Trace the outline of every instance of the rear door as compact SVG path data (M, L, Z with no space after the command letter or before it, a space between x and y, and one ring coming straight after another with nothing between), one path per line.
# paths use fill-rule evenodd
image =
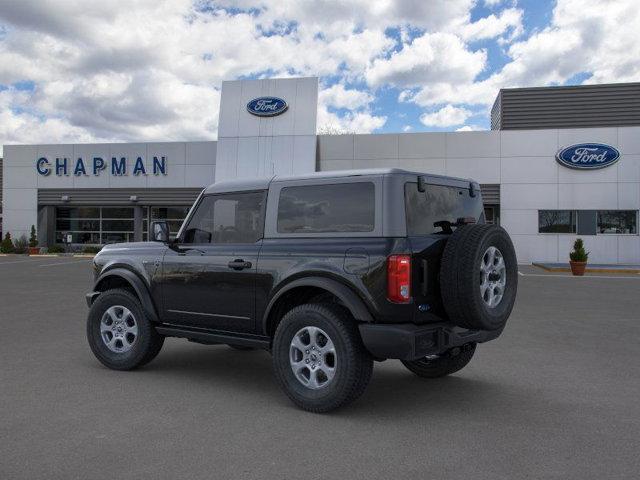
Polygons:
M440 261L447 239L459 225L472 220L478 223L484 223L483 205L479 187L472 192L470 183L457 182L438 184L429 183L424 185L424 192L419 191L417 182L407 182L404 186L405 208L407 234L413 254L412 271L412 289L415 302L419 305L428 305L430 313L446 316L440 298L439 281Z
M163 272L164 322L217 330L227 330L251 333L255 331L255 291L257 262L262 240L266 191L209 195L202 198L177 242L168 249L163 261Z

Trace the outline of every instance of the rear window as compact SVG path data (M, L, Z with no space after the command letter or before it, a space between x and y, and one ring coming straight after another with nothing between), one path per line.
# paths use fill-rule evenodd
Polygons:
M425 192L419 192L417 183L405 183L405 204L408 235L424 235L438 233L449 233L454 229L459 218L472 217L478 221L482 221L483 207L480 195L472 197L468 194L470 189L437 185L426 185Z
M278 233L313 233L370 232L374 230L375 201L374 183L369 182L356 182L339 184L286 187L281 190L278 206L277 229Z

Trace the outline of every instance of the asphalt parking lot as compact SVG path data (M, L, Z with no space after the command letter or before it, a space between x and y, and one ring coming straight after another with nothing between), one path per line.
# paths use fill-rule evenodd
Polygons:
M561 274L547 274L523 266L517 305L503 337L480 347L471 365L448 379L420 380L395 361L377 362L369 389L357 403L329 415L314 415L297 410L276 386L268 352L239 352L224 346L204 346L169 338L157 360L137 372L114 372L103 367L93 358L85 339L86 306L82 294L90 288L90 263L89 259L6 256L0 260L0 479L77 479L130 478L205 479L220 478L295 479L328 478L334 479L453 478L494 479L536 478L583 479L638 478L640 455L640 275L574 278Z

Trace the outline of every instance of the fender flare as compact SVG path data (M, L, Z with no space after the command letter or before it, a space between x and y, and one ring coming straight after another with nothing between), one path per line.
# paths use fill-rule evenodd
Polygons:
M136 293L140 301L145 312L153 322L159 322L159 318L154 304L148 289L142 279L135 273L125 268L113 268L102 273L95 282L94 290L99 291L100 284L105 280L111 277L116 277L124 280L129 283Z
M290 282L281 288L270 300L263 315L262 322L263 332L267 332L269 316L274 306L285 293L295 288L302 287L315 287L323 289L335 295L346 307L351 313L356 320L369 323L373 322L373 318L366 307L364 302L352 289L337 281L329 278L321 277L304 277Z

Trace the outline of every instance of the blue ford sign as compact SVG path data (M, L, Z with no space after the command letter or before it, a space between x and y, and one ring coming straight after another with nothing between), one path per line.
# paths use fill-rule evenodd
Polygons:
M285 112L288 107L287 103L283 99L276 97L260 97L252 100L247 104L247 109L249 113L258 116L276 116Z
M596 143L583 143L566 147L559 151L556 156L557 161L561 164L570 168L590 170L604 168L613 164L618 161L620 154L617 149L608 145Z

